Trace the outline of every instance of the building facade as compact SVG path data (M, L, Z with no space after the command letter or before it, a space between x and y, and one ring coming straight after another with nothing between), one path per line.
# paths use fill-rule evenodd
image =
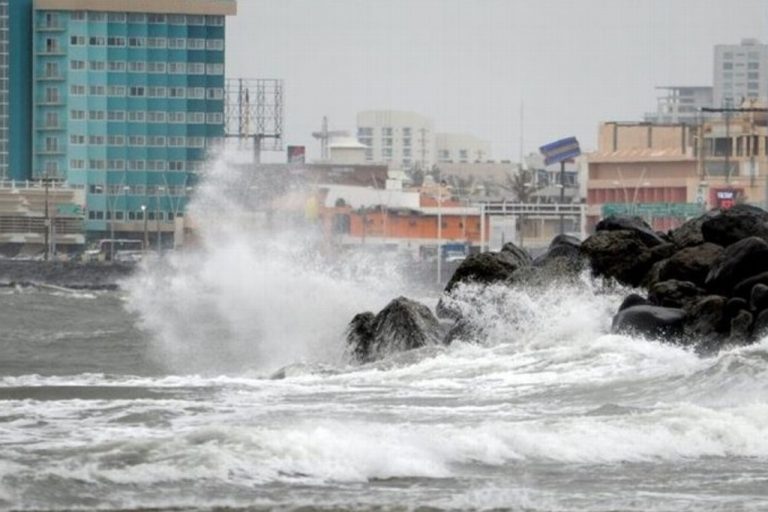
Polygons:
M739 106L743 100L756 99L765 100L768 96L768 45L762 44L757 39L743 39L739 45L716 45L714 57L714 105L718 107L730 105Z
M438 133L435 138L436 150L436 158L438 163L459 163L482 162L488 161L491 157L490 142L478 138L472 135L448 133Z
M368 111L357 113L357 138L360 143L368 146L366 157L366 162L388 163L391 169L400 170L408 170L416 168L429 169L435 162L435 138L433 122L429 119L417 113L387 110L382 111Z
M712 86L664 86L655 88L664 94L657 98L657 108L656 112L645 114L645 121L657 124L674 124L678 123L697 124L707 117L700 109L705 108L710 108L714 106L713 98L714 90Z
M188 194L204 164L208 150L224 136L224 84L225 16L236 14L235 0L162 0L122 2L103 0L35 0L33 18L32 178L61 179L86 190L85 227L92 239L115 231L124 234L147 232L147 221L158 238L162 232L173 232L174 219L184 211Z

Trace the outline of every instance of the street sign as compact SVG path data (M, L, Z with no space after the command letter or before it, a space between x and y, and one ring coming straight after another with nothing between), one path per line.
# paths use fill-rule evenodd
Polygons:
M635 204L623 203L605 203L602 208L602 215L605 217L612 215L635 215L643 217L674 218L688 218L695 217L704 213L704 204L680 203L639 203Z
M549 165L571 159L580 155L581 153L578 141L575 137L569 137L541 146L539 149L541 153L545 158L545 165Z

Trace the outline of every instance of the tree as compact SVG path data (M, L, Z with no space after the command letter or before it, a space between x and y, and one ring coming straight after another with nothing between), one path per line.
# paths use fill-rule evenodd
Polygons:
M531 197L539 188L534 180L534 172L526 169L520 169L515 173L506 173L506 182L500 185L503 189L513 193L516 200L522 203L527 203L531 202Z

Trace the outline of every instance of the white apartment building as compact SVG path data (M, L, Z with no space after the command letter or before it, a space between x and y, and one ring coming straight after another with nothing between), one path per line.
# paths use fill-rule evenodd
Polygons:
M701 111L702 108L713 107L713 87L709 86L660 86L655 88L662 93L657 98L657 108L656 112L645 114L645 121L656 124L676 124L680 123L697 124L703 120L707 115Z
M490 160L490 142L468 134L438 133L435 137L437 160L438 163L461 163L484 162Z
M430 168L435 162L435 134L432 120L419 114L411 112L389 110L361 111L357 116L357 138L360 143L367 146L366 157L367 162L388 163L391 169L398 170L407 170L418 167L423 169Z
M768 98L768 45L762 44L756 39L743 39L739 45L716 45L714 60L714 105L718 107L728 105L739 106L742 100L756 99L760 98L764 100Z

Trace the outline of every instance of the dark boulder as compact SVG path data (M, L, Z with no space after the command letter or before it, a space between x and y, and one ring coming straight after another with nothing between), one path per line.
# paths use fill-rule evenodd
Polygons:
M428 307L404 297L399 297L391 302L373 318L370 312L356 315L349 326L347 339L350 352L358 361L365 362L376 360L389 354L441 343L441 330L438 322Z
M754 285L751 291L750 298L750 306L751 310L756 311L760 311L768 309L768 285L760 283Z
M752 328L752 336L755 341L758 341L767 336L768 336L768 310L764 310L756 315Z
M699 245L705 242L702 232L702 224L706 221L720 214L720 210L711 210L696 218L687 221L679 227L669 232L669 237L676 246L680 248L684 248Z
M768 212L750 205L737 205L729 209L719 210L701 223L702 236L705 241L710 242L726 247L748 237L758 237L768 241Z
M742 281L763 272L768 271L768 244L763 239L756 237L747 237L727 247L713 265L705 281L705 285L709 290L726 295L731 296L733 288Z
M649 305L650 303L649 301L640 295L633 292L624 299L619 307L618 312L620 312L626 309L634 306L643 305Z
M733 318L737 316L740 311L749 311L749 303L745 299L738 297L733 297L728 300L726 304L726 314L729 318Z
M589 260L594 275L613 278L623 284L637 287L643 281L652 265L657 261L663 258L663 254L652 252L651 248L645 244L642 238L637 231L625 230L603 230L595 233L582 243L582 250Z
M732 345L744 345L750 342L751 329L753 321L753 315L749 312L741 309L736 316L731 319L730 324L730 335L727 341L727 344Z
M585 258L581 250L581 241L572 236L561 234L555 237L550 244L546 252L534 259L532 263L534 267L551 269L557 271L562 270L567 271L580 272L585 267Z
M660 306L676 308L684 308L696 302L705 294L705 290L698 287L693 283L688 281L671 280L667 280L656 283L650 288L648 297L649 301L655 305Z
M751 291L754 286L758 284L764 284L768 285L768 272L762 272L740 282L734 287L732 292L734 296L746 299L750 298Z
M683 336L686 315L685 311L681 309L644 305L640 305L626 308L613 317L612 332L641 336L666 341L677 341Z
M707 276L711 267L723 253L723 247L710 243L703 243L703 244L682 249L677 252L667 259L660 267L658 278L661 280L669 280L673 279L683 281L689 281L699 286L703 286Z
M688 315L685 327L686 338L692 343L709 349L718 347L730 328L730 322L726 312L727 298L716 295L710 295L701 299L686 309Z
M487 252L471 255L460 264L445 287L445 291L449 292L459 284L473 282L483 284L488 284L496 282L502 282L508 280L516 270L531 263L531 259L528 253L510 243L506 243L500 252Z
M596 232L605 231L631 231L637 234L646 246L650 247L667 242L664 238L654 231L642 218L633 216L613 215L599 221L595 228Z

